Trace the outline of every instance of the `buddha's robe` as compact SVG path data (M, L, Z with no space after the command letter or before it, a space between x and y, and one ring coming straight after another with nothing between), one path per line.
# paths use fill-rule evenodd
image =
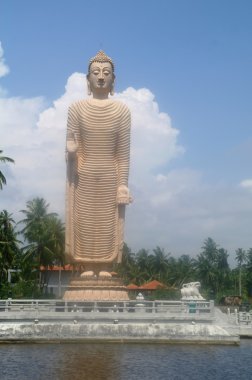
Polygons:
M120 262L122 243L124 215L124 207L117 204L117 190L120 185L128 185L130 138L130 112L126 105L118 101L109 99L103 100L89 99L74 103L69 109L67 131L67 140L75 140L78 144L77 154L72 156L67 151L67 180L66 203L66 252L74 261L88 263L110 262L115 261Z

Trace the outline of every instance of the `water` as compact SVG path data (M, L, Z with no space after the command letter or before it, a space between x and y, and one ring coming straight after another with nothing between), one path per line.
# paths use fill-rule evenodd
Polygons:
M16 380L31 379L75 380L79 379L90 380L147 380L151 379L188 380L233 379L248 380L252 379L252 340L242 340L240 347L234 346L169 345L117 344L13 344L0 345L0 380L14 379Z

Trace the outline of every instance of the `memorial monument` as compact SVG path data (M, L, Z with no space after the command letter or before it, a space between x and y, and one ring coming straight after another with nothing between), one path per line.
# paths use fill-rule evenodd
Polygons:
M100 50L95 57L90 60L88 68L87 81L89 98L75 103L70 106L68 114L66 148L67 173L66 188L66 251L69 261L82 265L84 270L78 279L73 279L64 295L64 299L89 300L119 300L128 299L127 291L122 285L120 279L113 279L111 274L113 263L120 263L122 254L124 229L125 206L131 202L128 186L131 116L128 107L120 101L111 99L109 95L113 95L115 77L113 60Z

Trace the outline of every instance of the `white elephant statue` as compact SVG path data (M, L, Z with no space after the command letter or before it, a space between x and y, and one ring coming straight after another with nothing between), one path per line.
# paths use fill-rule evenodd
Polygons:
M201 285L200 282L191 282L189 283L183 284L181 290L182 300L204 300L199 291L200 285Z

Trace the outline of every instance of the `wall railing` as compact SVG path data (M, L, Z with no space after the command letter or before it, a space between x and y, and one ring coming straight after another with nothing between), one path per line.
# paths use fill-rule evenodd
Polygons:
M55 299L50 300L32 299L8 299L6 300L0 300L0 321L13 319L26 320L35 318L44 319L70 319L74 317L85 320L91 319L104 320L117 318L133 320L137 319L144 320L152 319L193 320L211 320L214 316L214 301L171 301L163 300L149 301L143 300L121 301L95 301L91 302L87 301L80 302L59 300Z

